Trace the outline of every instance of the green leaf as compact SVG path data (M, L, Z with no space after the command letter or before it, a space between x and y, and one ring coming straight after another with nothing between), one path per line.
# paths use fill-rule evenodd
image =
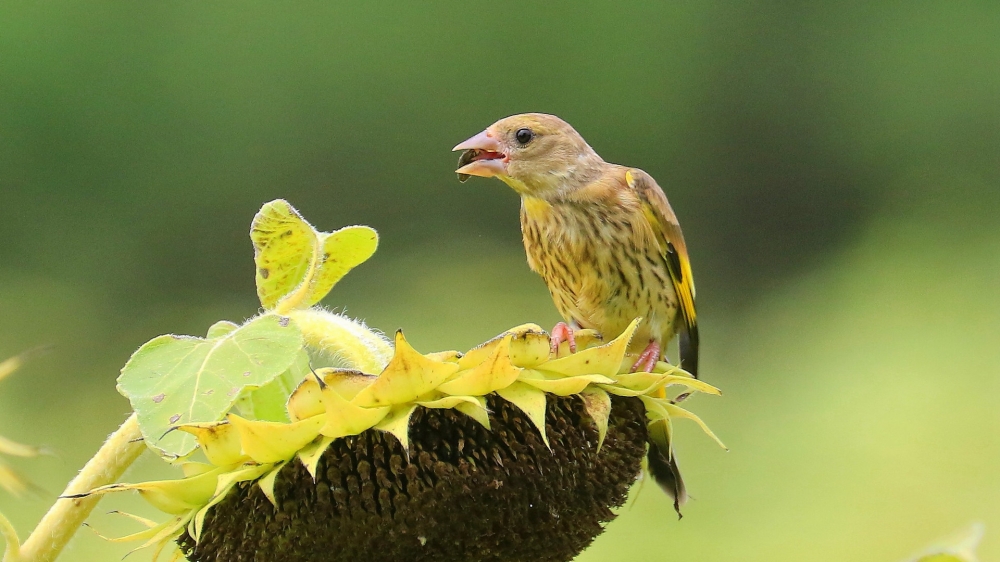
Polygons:
M223 320L215 323L208 330L206 336L208 339L212 339L224 336L234 331L239 328L239 325L230 321Z
M220 421L246 389L264 386L290 368L303 348L303 337L297 326L287 318L274 315L263 315L234 330L214 338L206 339L189 336L166 335L153 339L135 352L123 369L118 381L118 390L128 398L138 417L141 430L148 444L166 455L183 456L194 450L195 440L191 434L167 431L178 424Z
M290 421L284 406L289 394L283 375L255 390L251 391L248 397L251 407L250 412L254 420L288 423Z
M300 215L288 202L279 199L265 204L254 218L250 235L255 249L256 281L260 301L265 308L283 313L293 310L307 308L319 302L346 273L369 258L377 250L378 234L371 228L363 226L349 226L332 233L319 232Z
M310 372L309 357L305 350L301 350L290 368L270 382L257 389L250 392L247 397L250 404L249 411L253 419L267 421L290 422L286 405L291 394L295 389Z

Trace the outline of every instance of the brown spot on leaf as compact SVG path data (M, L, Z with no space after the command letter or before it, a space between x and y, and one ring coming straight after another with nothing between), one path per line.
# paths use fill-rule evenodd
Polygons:
M166 395L162 393L152 397L152 401L157 404L163 401Z
M287 317L281 317L279 320L279 325L282 327L286 327L289 325L290 319Z
M243 373L244 378L245 377L250 377L252 373L249 371L247 371Z
M175 414L169 418L169 423L171 423L171 424L175 423L180 419L181 415L179 414Z
M267 279L269 275L269 270L265 268L260 268L259 271L260 275L263 279Z
M208 396L214 393L214 389L209 389L203 394L207 396Z

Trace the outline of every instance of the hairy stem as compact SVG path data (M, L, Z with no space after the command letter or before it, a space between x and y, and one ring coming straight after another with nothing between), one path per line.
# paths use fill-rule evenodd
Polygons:
M57 557L97 504L100 497L58 499L18 551L10 549L10 537L6 556L2 562L51 562ZM68 485L62 496L67 496L85 493L97 487L115 482L146 448L139 427L136 415L132 414L107 441ZM0 521L0 530L4 522Z
M380 334L370 329L361 322L318 308L290 311L287 315L294 320L303 333L307 346L323 352L342 360L351 368L371 374L377 374L381 372L393 355L392 345Z

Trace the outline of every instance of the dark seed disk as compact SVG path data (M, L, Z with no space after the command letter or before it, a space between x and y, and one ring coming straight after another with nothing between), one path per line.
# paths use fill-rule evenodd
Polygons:
M336 441L321 458L315 483L298 460L284 466L274 486L279 508L275 509L255 485L241 485L209 513L198 545L186 534L177 540L190 562L410 562L562 562L571 560L593 540L614 517L611 508L621 506L639 473L646 443L645 415L640 400L615 398L604 448L597 454L597 431L578 397L549 397L545 428L552 448L548 450L529 420L517 407L490 395L492 432L455 410L417 410L411 424L411 455L409 461L395 437L374 430Z

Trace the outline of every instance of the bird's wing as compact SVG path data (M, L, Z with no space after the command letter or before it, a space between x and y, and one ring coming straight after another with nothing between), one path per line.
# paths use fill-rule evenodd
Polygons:
M695 304L695 289L689 257L680 227L675 214L662 190L650 175L640 169L630 169L625 172L625 180L641 202L643 213L652 230L661 252L665 259L677 299L684 324L681 330L680 346L682 367L693 375L697 377L698 351L699 342Z

